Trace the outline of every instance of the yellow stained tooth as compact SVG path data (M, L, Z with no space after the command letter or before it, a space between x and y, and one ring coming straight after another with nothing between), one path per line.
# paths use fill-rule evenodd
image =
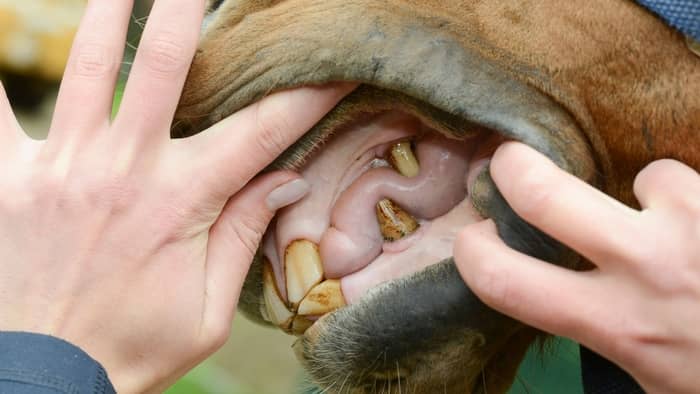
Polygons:
M410 141L403 141L405 142L400 142L394 145L391 150L390 160L395 169L404 176L409 177L414 177L418 175L420 171L420 166L412 150Z
M411 234L417 230L419 226L418 222L409 214L391 200L389 199L383 199L377 203L376 210L376 214L382 235L386 241L394 242L401 239Z
M292 322L294 315L287 307L280 295L277 287L274 274L270 265L269 261L265 260L263 271L263 294L265 302L266 314L266 318L272 323L283 329L288 329Z
M341 288L341 284L339 280L326 280L311 290L301 302L298 309L298 314L307 316L322 315L333 311L346 305L346 303Z
M292 323L291 329L291 333L296 336L300 336L304 334L308 328L312 326L314 322L302 316L297 315L294 319Z
M318 246L313 242L306 240L296 240L289 245L285 252L285 267L288 301L294 309L312 288L323 280L324 274Z

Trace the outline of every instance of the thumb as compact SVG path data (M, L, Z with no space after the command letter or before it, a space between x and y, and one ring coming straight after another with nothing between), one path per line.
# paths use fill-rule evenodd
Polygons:
M212 323L214 328L230 323L247 272L265 231L276 210L299 200L309 193L310 185L293 172L277 172L262 176L250 182L244 189L229 200L219 217L210 230L206 264L206 294L204 318L204 324Z
M268 165L293 143L309 130L322 118L345 96L357 85L347 83L335 83L323 86L312 86L274 93L266 97L257 103L241 110L203 132L175 143L185 158L198 158L189 162L186 170L193 179L197 179L205 185L202 190L209 194L229 196L235 193L245 184Z

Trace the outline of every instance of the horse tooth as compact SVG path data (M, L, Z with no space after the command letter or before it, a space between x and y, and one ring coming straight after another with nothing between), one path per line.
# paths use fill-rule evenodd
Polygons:
M296 336L304 335L307 329L311 327L314 323L314 322L302 316L297 315L292 322L291 329L291 333Z
M264 263L263 272L263 294L265 302L266 316L269 321L283 329L288 329L292 322L294 315L287 307L279 293L273 272L269 262L266 258Z
M419 226L418 222L409 214L391 200L389 199L383 199L376 204L376 215L378 220L381 233L385 240L391 242L399 240L411 234L417 230Z
M420 171L420 167L411 147L411 143L407 141L396 143L392 148L390 156L390 162L399 173L406 177L414 177L418 175Z
M321 315L331 312L346 305L346 303L341 288L341 284L339 280L326 280L312 289L301 302L298 309L298 314L306 316Z
M285 265L287 292L289 304L295 309L298 304L314 286L322 281L324 274L320 255L317 244L307 240L295 240L287 248L285 252Z

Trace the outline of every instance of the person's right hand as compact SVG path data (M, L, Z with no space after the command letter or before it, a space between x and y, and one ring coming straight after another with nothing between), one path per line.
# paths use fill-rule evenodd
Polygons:
M348 85L301 89L272 95L197 136L184 140L170 140L169 127L198 39L205 0L159 0L155 3L116 119L110 124L112 100L133 1L91 0L73 48L61 89L48 139L41 142L28 139L17 124L4 94L0 89L0 315L0 330L37 332L63 338L79 346L104 365L118 392L160 391L224 343L248 266L274 210L304 196L308 186L293 173L268 174L252 182L244 192L238 192L262 169L309 128L353 88Z

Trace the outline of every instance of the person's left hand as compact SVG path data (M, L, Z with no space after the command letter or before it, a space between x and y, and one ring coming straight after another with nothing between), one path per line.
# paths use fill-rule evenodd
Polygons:
M76 38L62 85L47 141L32 141L24 135L13 115L4 92L0 89L0 294L0 330L43 333L66 339L103 364L118 392L161 391L224 343L228 337L231 321L243 281L261 237L275 210L302 197L309 188L294 172L271 173L250 182L253 177L327 113L354 86L340 85L302 89L274 94L232 116L203 133L185 140L170 140L169 128L197 43L206 0L156 0L133 67L118 116L110 123L111 106L133 1L124 0L91 0Z
M553 334L573 338L618 364L633 375L647 392L680 393L697 393L697 378L700 373L700 239L700 176L695 170L677 161L663 160L651 164L637 176L634 191L643 210L629 208L560 169L545 157L523 144L510 142L500 147L492 158L491 173L499 189L517 213L527 221L580 253L597 266L593 271L575 272L526 256L511 249L498 237L494 223L490 220L466 227L455 243L455 260L467 284L486 304L508 315Z

